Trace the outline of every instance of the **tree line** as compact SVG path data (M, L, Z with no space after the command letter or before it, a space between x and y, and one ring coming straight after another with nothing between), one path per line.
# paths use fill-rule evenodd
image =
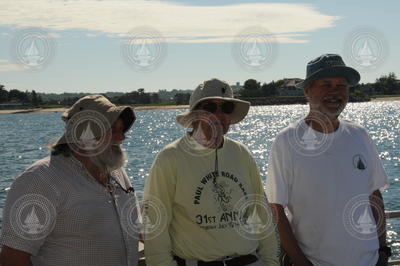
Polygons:
M400 80L397 79L396 74L392 72L387 75L383 75L376 79L374 83L359 84L356 86L350 88L350 93L352 96L373 95L400 95ZM261 83L254 79L247 79L244 84L243 89L241 89L239 93L241 97L271 97L280 95L280 91L285 83L286 79L279 80L261 84Z
M114 103L119 104L137 105L154 104L177 104L179 105L188 104L190 96L190 92L173 90L171 93L161 89L159 93L150 92L145 92L144 87L137 90L125 93L117 93L103 94ZM21 91L17 89L6 90L4 86L0 84L0 103L18 103L27 106L33 107L58 105L59 106L69 106L75 103L78 99L84 95L83 93L71 94L76 96L66 97L59 99L50 98L45 100L35 90L29 91ZM360 84L354 87L350 88L350 94L354 97L359 97L367 95L400 95L400 82L395 74L392 72L387 75L383 75L376 79L374 83ZM249 79L244 82L243 88L239 92L239 97L243 98L256 97L275 97L280 95L280 91L285 83L286 79L283 79L262 84L254 79ZM168 99L161 99L159 94L163 96L168 95Z
M37 94L35 90L33 90L30 92L26 90L25 92L16 89L12 89L9 91L6 90L4 86L0 84L0 103L6 103L10 102L19 103L26 105L30 105L37 106L41 105L43 102L42 98Z
M0 104L8 103L9 104L21 104L28 107L65 106L70 106L76 102L80 98L89 93L64 93L69 96L62 95L65 97L54 97L57 95L52 94L53 97L46 97L44 98L34 90L30 91L21 91L16 89L6 90L5 86L0 84ZM167 101L160 99L158 93L147 93L142 87L136 91L132 91L127 93L108 93L102 94L115 104L139 105L154 104L187 104L189 101L190 93L183 93L175 90L173 97Z

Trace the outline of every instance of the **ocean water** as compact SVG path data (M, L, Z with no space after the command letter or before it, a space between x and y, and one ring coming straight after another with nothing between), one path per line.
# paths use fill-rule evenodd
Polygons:
M60 118L61 113L46 113L44 114L20 114L0 115L0 212L2 212L6 195L5 188L9 187L18 174L35 161L48 155L46 145L61 136L64 129L64 124ZM366 127L377 146L379 154L388 175L390 186L382 192L387 210L400 210L400 101L388 101L384 102L350 103L342 114L343 118L357 122ZM144 110L136 112L138 118L123 145L129 156L129 161L126 168L136 190L142 190L151 165L158 151L165 145L182 136L186 130L175 123L175 116L184 110ZM270 148L276 134L290 123L304 117L308 109L307 105L287 105L285 106L261 106L251 107L248 116L241 123L231 126L228 136L246 144L252 152L260 169L264 182L267 175L267 162ZM392 219L387 221L388 239L396 257L400 258L400 219Z

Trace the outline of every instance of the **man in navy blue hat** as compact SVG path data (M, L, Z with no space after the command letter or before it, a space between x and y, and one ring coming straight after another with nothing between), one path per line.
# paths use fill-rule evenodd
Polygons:
M309 104L309 111L306 117L282 130L277 136L273 144L269 160L266 194L277 218L282 247L286 252L284 261L285 265L335 265L340 266L349 265L356 266L387 265L387 260L392 251L386 244L386 224L382 197L379 190L387 185L387 177L373 142L364 128L356 123L340 119L339 116L346 106L349 96L349 86L354 86L360 81L360 75L356 70L345 65L341 57L335 54L325 54L307 63L307 78L297 86L303 89Z

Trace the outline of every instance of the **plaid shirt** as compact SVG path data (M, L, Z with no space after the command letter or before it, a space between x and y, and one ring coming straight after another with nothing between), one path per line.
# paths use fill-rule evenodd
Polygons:
M136 201L133 193L127 193L118 186L111 192L95 180L74 156L66 157L61 155L44 158L31 166L15 180L8 194L3 214L3 223L0 244L29 253L33 266L56 265L114 266L119 265L136 266L138 261L138 237L136 231L132 229L137 219L137 212ZM126 173L122 168L113 172L112 176L126 189L131 186Z

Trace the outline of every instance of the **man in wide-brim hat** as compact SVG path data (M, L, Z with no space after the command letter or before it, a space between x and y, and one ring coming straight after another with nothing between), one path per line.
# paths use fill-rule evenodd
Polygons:
M136 118L132 108L125 106L117 107L102 95L89 95L80 99L61 116L66 123L65 132L61 138L50 146L51 155L34 163L14 181L8 194L3 214L3 221L0 241L2 248L0 259L1 265L38 266L44 265L73 266L113 266L117 265L134 266L138 265L138 247L139 231L132 230L126 221L134 221L137 216L136 204L129 178L123 168L127 157L120 147L126 135ZM123 212L127 209L133 211Z
M211 79L200 84L191 95L189 110L177 116L177 122L186 128L192 128L184 136L163 148L156 157L145 185L144 199L156 198L162 206L147 209L146 217L152 222L159 221L160 226L164 226L165 230L145 230L145 248L146 262L148 266L206 265L278 265L278 241L271 213L265 197L258 168L250 152L244 145L225 136L231 124L240 122L247 114L250 106L248 102L233 98L232 88L225 82L217 79ZM154 209L165 209L165 215L161 215Z
M304 89L304 93L309 103L309 111L306 117L282 130L275 138L269 159L266 192L277 219L282 246L286 252L284 265L328 265L343 266L386 265L390 250L386 243L385 217L382 197L379 190L387 185L387 177L373 142L364 128L356 123L338 118L346 106L349 96L349 86L354 86L360 81L360 75L356 70L345 65L341 57L335 54L324 54L307 63L307 77L299 86ZM285 215L285 207L289 218Z

